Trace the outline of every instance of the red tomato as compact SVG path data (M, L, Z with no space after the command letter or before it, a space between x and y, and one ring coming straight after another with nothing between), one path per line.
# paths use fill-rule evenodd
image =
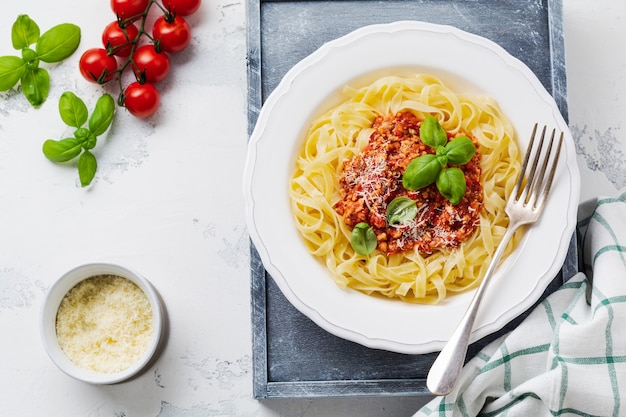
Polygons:
M118 18L124 21L133 21L139 19L143 14L146 10L150 0L110 0L111 8Z
M158 41L159 48L164 51L174 53L179 52L186 48L190 42L191 38L191 29L186 20L182 17L170 15L171 16L163 15L156 20L152 29L152 33L154 41Z
M138 81L145 81L149 83L155 83L164 79L170 71L170 61L168 56L163 52L157 52L153 44L147 44L136 49L132 58L134 62L132 66Z
M145 118L155 113L158 108L160 100L158 91L155 86L149 83L140 84L139 82L133 82L127 86L124 92L124 105L133 116L140 118Z
M123 29L119 26L118 21L114 21L106 26L102 34L102 41L104 46L110 54L116 55L121 57L125 57L129 56L132 48L132 43L137 37L139 32L137 27L133 23L129 24Z
M199 8L201 4L201 0L162 0L161 2L163 6L173 14L180 16L187 16L192 14L196 12Z
M117 60L112 56L108 55L105 49L99 48L92 48L84 52L79 61L79 69L84 78L92 82L101 84L105 83L113 78L117 69Z

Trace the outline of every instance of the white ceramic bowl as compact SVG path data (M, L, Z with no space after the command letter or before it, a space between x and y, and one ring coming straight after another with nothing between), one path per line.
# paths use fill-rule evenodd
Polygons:
M143 371L153 362L161 348L165 338L166 322L165 308L159 295L149 281L138 273L130 269L119 265L108 263L89 263L77 267L67 272L54 283L47 293L40 315L40 328L43 344L48 354L57 367L68 375L82 381L93 384L114 384L133 378ZM123 371L112 373L100 373L80 367L70 360L62 350L57 339L56 324L57 312L62 301L66 294L81 281L97 275L116 275L127 279L136 284L146 295L151 305L153 314L153 336L144 354L132 365Z
M447 298L437 305L417 305L373 296L337 286L324 262L312 255L295 225L290 199L287 191L307 129L317 116L349 97L340 93L347 84L355 88L366 85L382 75L412 75L423 73L435 75L458 94L485 95L494 98L515 130L521 149L526 149L534 123L564 131L565 139L557 175L541 219L527 231L515 251L506 258L496 273L483 302L470 341L474 342L497 331L531 307L542 295L563 265L576 224L580 185L580 177L573 138L554 100L531 70L496 43L454 27L414 21L401 21L363 27L325 44L291 68L264 103L250 138L243 183L248 231L266 269L286 297L297 309L324 329L335 335L371 348L410 354L421 354L441 350L454 331L475 293L474 289ZM419 53L405 53L418 48Z

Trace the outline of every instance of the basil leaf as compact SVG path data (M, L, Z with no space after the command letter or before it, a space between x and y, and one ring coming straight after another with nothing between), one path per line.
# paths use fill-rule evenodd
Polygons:
M464 136L460 136L448 142L445 148L449 163L455 165L462 165L468 163L475 154L476 149L472 141L468 137Z
M21 79L22 91L30 103L35 107L37 107L44 103L48 96L50 85L50 79L48 71L42 68L37 68L35 69L27 69Z
M448 141L447 134L446 132L440 124L437 118L431 116L427 116L420 126L420 138L422 142L436 149L439 146L445 146Z
M361 222L354 226L351 236L350 243L357 254L365 256L369 258L369 255L377 248L377 239L375 234L371 227L366 222Z
M394 224L407 222L415 218L417 214L417 206L415 201L407 197L396 197L387 205L386 216L387 222L390 224Z
M412 160L407 167L403 176L402 181L404 188L408 190L417 190L425 187L435 182L442 168L437 156L432 154L426 154Z
M68 91L63 93L59 99L59 103L58 107L61 118L65 124L71 127L79 128L87 121L88 115L88 110L83 100L76 96L74 93Z
M103 94L98 100L89 121L89 129L93 135L98 136L104 133L108 129L112 122L115 111L115 100L108 94Z
M0 59L0 91L7 91L17 84L26 70L26 64L22 59L16 56L2 56Z
M81 140L74 138L67 138L58 141L54 140L46 140L43 145L43 153L48 159L54 162L65 162L70 160L79 155L82 149Z
M466 191L466 184L464 172L459 168L454 167L443 169L437 178L436 183L439 192L453 204L455 205L460 202Z
M68 57L79 47L81 35L79 26L67 23L63 23L54 27L42 34L36 45L36 50L40 60L49 63L59 62Z
M40 30L37 24L27 15L19 15L12 27L11 35L13 48L19 50L27 47L37 42L40 36Z
M95 176L97 168L97 162L95 157L89 150L85 150L81 155L78 161L78 169L80 182L82 187L89 185Z

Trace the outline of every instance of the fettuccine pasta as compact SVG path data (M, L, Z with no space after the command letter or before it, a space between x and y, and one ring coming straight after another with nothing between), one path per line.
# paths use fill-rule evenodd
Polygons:
M290 182L289 194L296 225L310 253L324 262L339 287L349 287L365 293L419 303L438 303L451 293L459 292L476 285L484 274L509 221L503 209L520 171L520 152L514 137L513 128L500 111L496 102L490 97L457 95L433 75L420 74L413 76L389 76L381 78L363 88L345 87L344 92L349 99L327 111L311 124L296 162L296 167ZM476 139L480 156L481 179L484 195L479 217L480 222L473 234L454 249L435 249L428 255L415 250L403 251L389 255L378 249L368 257L357 254L349 242L352 230L337 212L335 206L340 199L339 179L345 162L361 152L372 134L372 125L378 116L391 115L409 111L421 120L433 115L449 134L465 133ZM519 239L519 233L508 247L505 256L510 253Z

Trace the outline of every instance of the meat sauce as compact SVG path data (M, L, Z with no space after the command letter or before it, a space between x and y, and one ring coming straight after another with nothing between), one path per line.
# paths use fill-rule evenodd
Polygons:
M402 176L410 162L415 158L436 151L419 139L420 120L411 112L401 112L395 115L378 116L373 125L374 131L362 153L345 162L339 179L341 199L334 208L343 218L346 224L352 227L361 222L368 223L377 236L379 250L389 255L400 252L415 250L427 255L437 248L454 249L471 236L480 223L479 213L483 203L483 191L481 181L480 155L477 151L468 163L458 167L464 172L466 181L466 192L458 205L453 205L440 194L435 184L416 191L406 190L402 184ZM406 223L388 224L386 220L386 207L395 197L406 196L416 201L418 212L414 219ZM468 136L477 148L476 140ZM448 140L455 138L448 132Z

